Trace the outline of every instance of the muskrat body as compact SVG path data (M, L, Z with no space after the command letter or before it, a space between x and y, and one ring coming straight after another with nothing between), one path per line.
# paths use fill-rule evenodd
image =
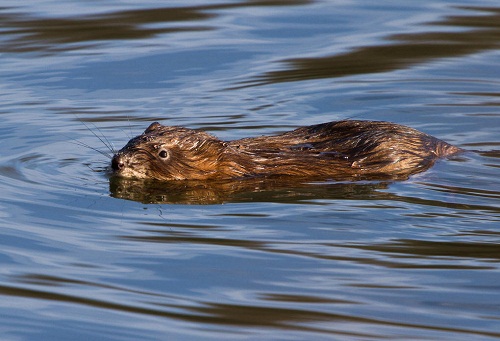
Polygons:
M423 171L432 166L436 159L458 153L461 149L436 138L409 127L387 122L373 121L345 120L303 127L276 136L265 136L229 141L224 141L204 132L180 127L164 126L156 122L152 124L140 135L130 140L112 159L112 170L115 175L143 179L170 180L195 180L228 179L261 176L297 176L310 178L353 179L402 178Z

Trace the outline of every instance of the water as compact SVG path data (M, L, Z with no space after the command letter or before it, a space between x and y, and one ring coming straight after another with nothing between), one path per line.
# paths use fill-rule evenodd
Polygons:
M0 154L0 331L2 340L205 340L209 339L310 340L367 340L390 339L419 340L492 340L500 337L500 223L499 144L500 6L494 1L391 1L375 5L369 1L193 1L91 2L51 1L4 1L0 13L0 107L2 146ZM73 144L75 139L95 148L106 149L87 127L119 148L154 121L208 130L225 140L281 132L295 127L346 118L385 120L408 125L475 152L440 161L429 171L398 182L257 183L236 189L221 185L204 188L174 187L138 187L133 183L109 181L104 171L109 161L96 151Z

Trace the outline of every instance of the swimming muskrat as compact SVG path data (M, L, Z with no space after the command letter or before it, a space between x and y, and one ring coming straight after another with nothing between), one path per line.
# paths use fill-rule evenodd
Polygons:
M412 174L423 171L432 166L436 159L458 153L461 149L436 138L411 128L393 123L377 121L345 120L303 127L279 135L248 138L231 141L223 141L205 132L180 127L164 126L157 122L151 124L143 134L131 139L125 146L114 155L111 166L114 175L142 179L171 180L194 180L231 179L260 176L298 176L310 178L343 179L404 178Z

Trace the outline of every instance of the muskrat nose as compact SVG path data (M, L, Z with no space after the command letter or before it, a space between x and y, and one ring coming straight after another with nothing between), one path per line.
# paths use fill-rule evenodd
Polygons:
M118 171L124 168L125 164L124 165L123 157L119 155L115 155L112 160L111 166L114 171Z

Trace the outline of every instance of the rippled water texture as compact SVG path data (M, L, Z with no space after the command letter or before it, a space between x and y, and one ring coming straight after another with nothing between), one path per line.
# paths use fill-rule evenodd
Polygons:
M2 340L375 340L492 340L500 338L500 62L500 8L497 1L265 1L84 1L40 1L3 1L0 8L0 244L0 334ZM246 182L194 183L163 183L108 179L109 149L118 149L153 122L203 129L226 140L282 132L295 127L348 118L391 121L416 128L470 151L439 162L432 168L405 181L338 182L253 180Z

